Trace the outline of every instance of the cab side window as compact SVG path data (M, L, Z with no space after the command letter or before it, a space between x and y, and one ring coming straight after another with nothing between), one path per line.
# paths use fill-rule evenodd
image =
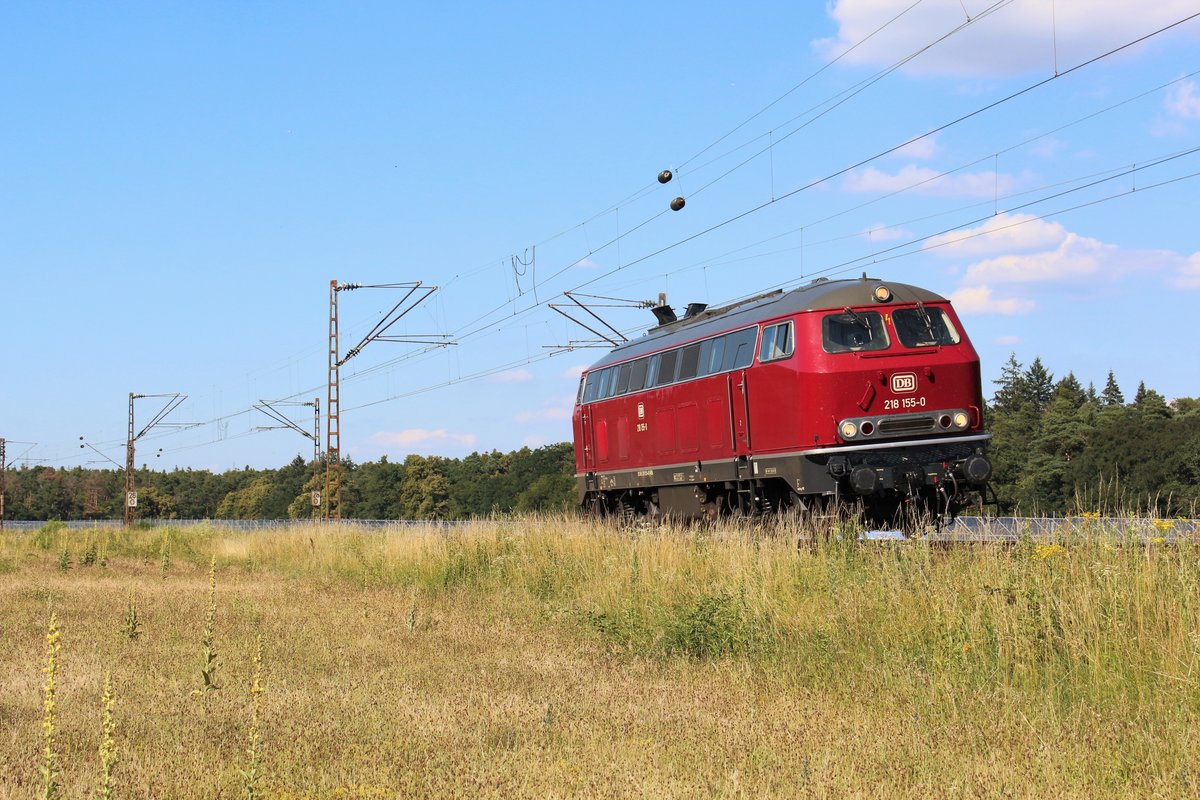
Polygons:
M764 328L759 351L759 361L764 362L786 358L792 355L793 349L793 342L792 321L781 323L769 326Z

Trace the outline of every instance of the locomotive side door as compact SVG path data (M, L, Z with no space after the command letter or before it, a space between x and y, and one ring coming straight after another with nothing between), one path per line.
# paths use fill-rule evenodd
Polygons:
M749 425L747 375L746 370L742 369L726 374L729 401L732 449L735 455L749 455L751 446L750 429Z
M581 430L581 438L583 453L583 465L585 471L591 471L595 469L596 456L595 458L594 425L592 420L593 408L591 404L581 406L580 422Z

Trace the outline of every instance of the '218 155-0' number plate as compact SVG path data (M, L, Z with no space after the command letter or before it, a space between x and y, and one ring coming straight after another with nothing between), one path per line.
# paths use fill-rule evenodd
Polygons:
M885 411L907 409L917 409L926 407L926 398L922 397L905 397L907 398L889 399L884 400L883 408Z

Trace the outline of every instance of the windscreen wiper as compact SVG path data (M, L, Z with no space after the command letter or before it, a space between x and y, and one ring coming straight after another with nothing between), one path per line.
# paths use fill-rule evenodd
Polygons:
M851 317L854 322L862 327L869 332L871 332L871 327L868 321L848 306L844 308L844 313Z
M925 308L922 302L918 301L916 307L919 314L924 324L925 329L929 336L930 344L938 344L940 337L933 329L933 323L931 317Z

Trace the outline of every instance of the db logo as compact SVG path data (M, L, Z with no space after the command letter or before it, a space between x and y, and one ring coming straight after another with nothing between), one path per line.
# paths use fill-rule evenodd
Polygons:
M917 386L917 379L915 373L897 373L892 376L891 381L891 388L894 393L910 393L915 391Z

